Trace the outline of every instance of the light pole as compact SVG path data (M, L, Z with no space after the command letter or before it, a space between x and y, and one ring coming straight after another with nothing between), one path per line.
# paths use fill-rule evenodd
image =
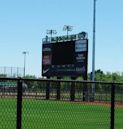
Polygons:
M96 26L96 1L98 0L94 0L93 3L94 4L93 7L93 46L92 50L93 48L92 53L92 81L95 81L95 40ZM95 84L92 84L92 101L94 101L95 95Z
M92 57L92 81L95 81L95 40L96 26L96 1L98 0L94 0L93 11L93 44Z
M55 30L50 29L52 30L47 30L47 35L48 33L51 37L51 42L52 40L52 35L58 34L57 33L57 31Z
M26 69L26 54L30 54L28 53L30 52L24 51L21 53L24 54L24 70L23 77L25 77Z
M64 25L63 30L66 31L67 31L67 40L68 38L68 32L73 30L73 26L68 25Z

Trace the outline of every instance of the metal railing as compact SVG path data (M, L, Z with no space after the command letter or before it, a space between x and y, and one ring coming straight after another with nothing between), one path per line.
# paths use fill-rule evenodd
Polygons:
M122 129L123 125L122 118L123 120L123 83L105 82L100 82L80 81L76 81L68 80L70 81L61 80L39 79L33 79L11 78L0 78L0 129L97 129ZM91 89L95 86L95 90Z

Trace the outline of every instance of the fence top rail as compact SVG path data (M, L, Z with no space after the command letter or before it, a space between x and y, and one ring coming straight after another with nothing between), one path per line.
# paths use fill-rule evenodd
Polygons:
M6 80L11 81L34 81L47 82L45 81L50 82L64 82L68 83L66 82L71 83L71 82L78 83L83 83L98 84L109 84L112 85L114 84L117 85L115 84L119 85L123 85L123 82L118 82L104 81L96 81L82 80L71 80L57 79L34 79L22 78L18 77L20 78L12 78L4 77L0 77L0 81L8 81Z

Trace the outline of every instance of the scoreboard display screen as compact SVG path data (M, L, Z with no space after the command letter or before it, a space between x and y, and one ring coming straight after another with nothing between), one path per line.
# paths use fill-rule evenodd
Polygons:
M88 48L88 40L86 39L82 40L81 38L81 40L73 41L62 42L54 43L43 43L42 46L42 75L45 76L49 77L54 76L84 76L87 72Z
M65 42L63 43L56 43L52 44L52 65L61 65L74 64L74 57L75 59L74 55L75 51L74 53L75 49L75 44L72 42L66 42L68 43Z

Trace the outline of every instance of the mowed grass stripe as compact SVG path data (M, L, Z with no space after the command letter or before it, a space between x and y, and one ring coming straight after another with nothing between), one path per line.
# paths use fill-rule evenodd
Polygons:
M33 100L29 102L28 100L25 100L24 104L23 102L23 107L28 107L28 105L31 105L29 109L27 111L27 108L24 108L23 113L25 114L29 114L27 119L27 116L26 115L23 119L24 122L26 120L33 125L28 125L28 128L32 129L31 128L31 126L35 126L36 128L41 129L39 128L46 129L81 129L86 128L90 129L95 128L102 128L100 127L107 129L109 128L109 121L108 117L109 113L109 107L106 107L100 108L100 106L82 104L78 103L65 102L61 101L49 101L43 100L45 101L39 100L35 101ZM37 115L29 115L32 114L38 114L38 116L34 121L33 117ZM101 114L100 114L104 109L103 117L100 119ZM23 126L24 128L27 122L25 122ZM40 123L38 124L36 124L36 123ZM32 124L31 122L32 120Z
M44 100L24 99L23 102L23 115L22 125L23 129L109 129L110 125L110 106L94 105L85 104L60 101L54 101L48 100L50 101ZM16 100L10 99L0 99L0 129L16 129ZM122 129L123 125L123 121L121 124L121 122L123 118L123 108L117 108L116 123L116 129Z
M0 129L16 129L16 106L17 100L15 99L6 99L0 98Z

